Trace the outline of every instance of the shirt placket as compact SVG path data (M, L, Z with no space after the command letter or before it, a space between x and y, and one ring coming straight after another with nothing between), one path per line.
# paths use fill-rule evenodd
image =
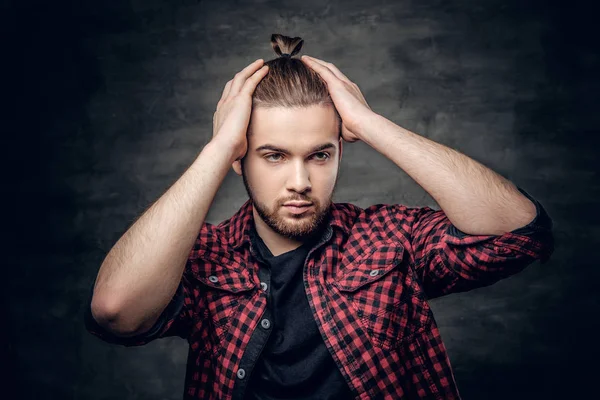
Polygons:
M270 271L265 262L255 249L252 243L250 245L250 251L254 258L258 260L258 273L261 289L265 294L267 298L267 305L258 325L252 335L240 362L239 367L236 373L236 382L233 391L232 400L243 400L248 385L249 379L258 359L268 340L272 329L272 304L270 286ZM332 236L332 227L328 226L325 233L319 242L310 249L304 263L303 269L306 269L309 258L314 251L328 241ZM305 280L304 285L308 284ZM316 320L317 324L320 321Z
M266 267L264 260L257 253L252 244L250 244L250 251L254 257L258 260L258 274L260 282L260 290L264 293L267 298L267 305L256 328L253 332L240 362L239 367L236 373L236 382L233 391L232 399L237 400L243 400L247 388L251 374L262 351L267 343L272 330L272 318L270 288L270 269Z

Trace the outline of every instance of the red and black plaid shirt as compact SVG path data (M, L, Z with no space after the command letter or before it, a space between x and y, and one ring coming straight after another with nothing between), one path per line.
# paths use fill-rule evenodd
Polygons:
M333 203L323 243L308 254L304 268L304 283L310 306L326 346L356 399L460 399L450 362L427 299L487 286L518 272L536 260L547 261L554 249L552 221L539 202L520 188L518 189L536 204L537 216L530 224L502 235L468 235L457 230L442 211L427 207L411 208L398 204L391 205L379 204L363 209L348 203ZM189 257L178 291L153 329L139 337L119 338L111 335L87 319L88 330L106 341L127 346L142 345L160 337L179 336L188 340L189 348L184 397L188 399L242 399L243 376L241 362L253 332L258 329L267 304L267 296L260 288L257 259L251 254L249 232L252 220L252 205L249 199L233 217L217 225L204 223Z

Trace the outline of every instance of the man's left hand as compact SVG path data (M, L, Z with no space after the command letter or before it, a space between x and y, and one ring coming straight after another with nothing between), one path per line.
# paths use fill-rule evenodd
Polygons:
M358 86L347 78L334 64L304 55L301 58L303 62L321 76L327 84L329 93L339 114L342 119L342 136L345 141L352 142L359 140L362 131L368 118L374 114L367 103Z

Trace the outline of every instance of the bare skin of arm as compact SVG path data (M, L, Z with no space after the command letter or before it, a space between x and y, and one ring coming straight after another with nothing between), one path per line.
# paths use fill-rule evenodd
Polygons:
M151 328L173 297L181 280L186 262L216 194L233 162L242 158L247 150L246 134L251 111L252 94L259 81L266 75L268 68L263 65L263 60L259 59L239 72L226 85L213 118L213 137L186 171L163 195L146 210L115 244L105 258L98 272L91 304L92 315L100 325L117 335L129 336L145 332Z

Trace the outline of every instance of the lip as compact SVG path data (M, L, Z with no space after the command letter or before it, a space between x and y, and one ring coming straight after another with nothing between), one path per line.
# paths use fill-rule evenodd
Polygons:
M308 205L300 206L287 205L284 205L285 208L289 211L294 214L301 214L312 208L312 204Z
M290 201L292 202L285 203L284 206L291 206L300 207L309 206L313 204L308 202L294 201Z

